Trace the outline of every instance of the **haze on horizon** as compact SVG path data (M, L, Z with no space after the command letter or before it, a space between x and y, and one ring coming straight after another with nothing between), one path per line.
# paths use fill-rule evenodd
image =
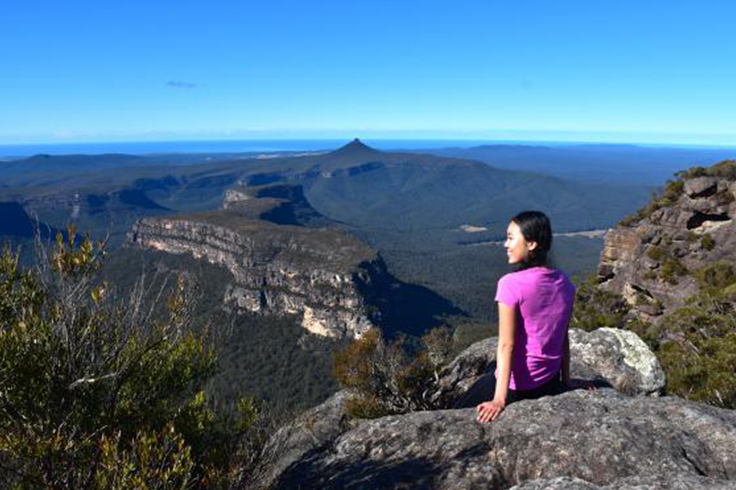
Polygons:
M675 2L493 1L469 0L452 4L431 0L421 3L376 0L298 2L294 0L262 2L109 2L33 0L5 3L0 38L4 71L0 80L0 145L74 142L251 139L361 138L530 140L732 145L736 142L735 43L730 39L736 4L729 1Z

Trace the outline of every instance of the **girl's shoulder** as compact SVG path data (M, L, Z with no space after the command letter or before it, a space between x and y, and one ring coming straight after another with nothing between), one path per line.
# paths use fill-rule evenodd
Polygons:
M499 284L524 284L540 282L549 282L550 280L563 285L574 288L574 285L566 273L559 269L543 267L534 267L504 274L499 280Z
M561 276L567 278L567 276L562 270L554 268L550 268L542 266L533 267L524 269L516 271L510 272L501 277L502 279L507 277L512 278L532 277L553 276Z

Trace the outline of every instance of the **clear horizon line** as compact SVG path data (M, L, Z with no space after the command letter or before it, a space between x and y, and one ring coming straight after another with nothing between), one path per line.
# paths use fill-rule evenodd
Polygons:
M364 137L356 136L292 137L267 137L263 138L245 137L179 138L145 139L77 140L64 140L29 142L0 142L0 147L17 147L70 146L80 145L89 146L140 144L212 143L239 142L310 142L333 141L351 141L356 138L365 141L401 141L452 142L457 141L498 143L503 144L533 144L546 143L580 145L617 145L694 147L720 149L727 149L736 148L736 144L695 142L683 142L647 140L602 140L582 138L578 139L528 138L518 138L457 136L433 137L426 135L418 136L370 136Z

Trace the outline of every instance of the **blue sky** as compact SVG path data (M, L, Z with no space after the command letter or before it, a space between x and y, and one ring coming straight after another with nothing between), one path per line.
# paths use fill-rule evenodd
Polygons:
M735 145L736 137L736 44L733 40L736 1L585 0L501 1L404 1L400 0L302 1L74 1L2 0L0 15L0 144L94 141L364 137L383 138L444 138L647 142Z

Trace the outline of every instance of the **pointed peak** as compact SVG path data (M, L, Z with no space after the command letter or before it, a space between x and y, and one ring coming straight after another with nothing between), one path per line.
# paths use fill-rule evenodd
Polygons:
M332 152L333 154L358 153L379 153L379 151L364 144L359 138L355 138L354 140Z

